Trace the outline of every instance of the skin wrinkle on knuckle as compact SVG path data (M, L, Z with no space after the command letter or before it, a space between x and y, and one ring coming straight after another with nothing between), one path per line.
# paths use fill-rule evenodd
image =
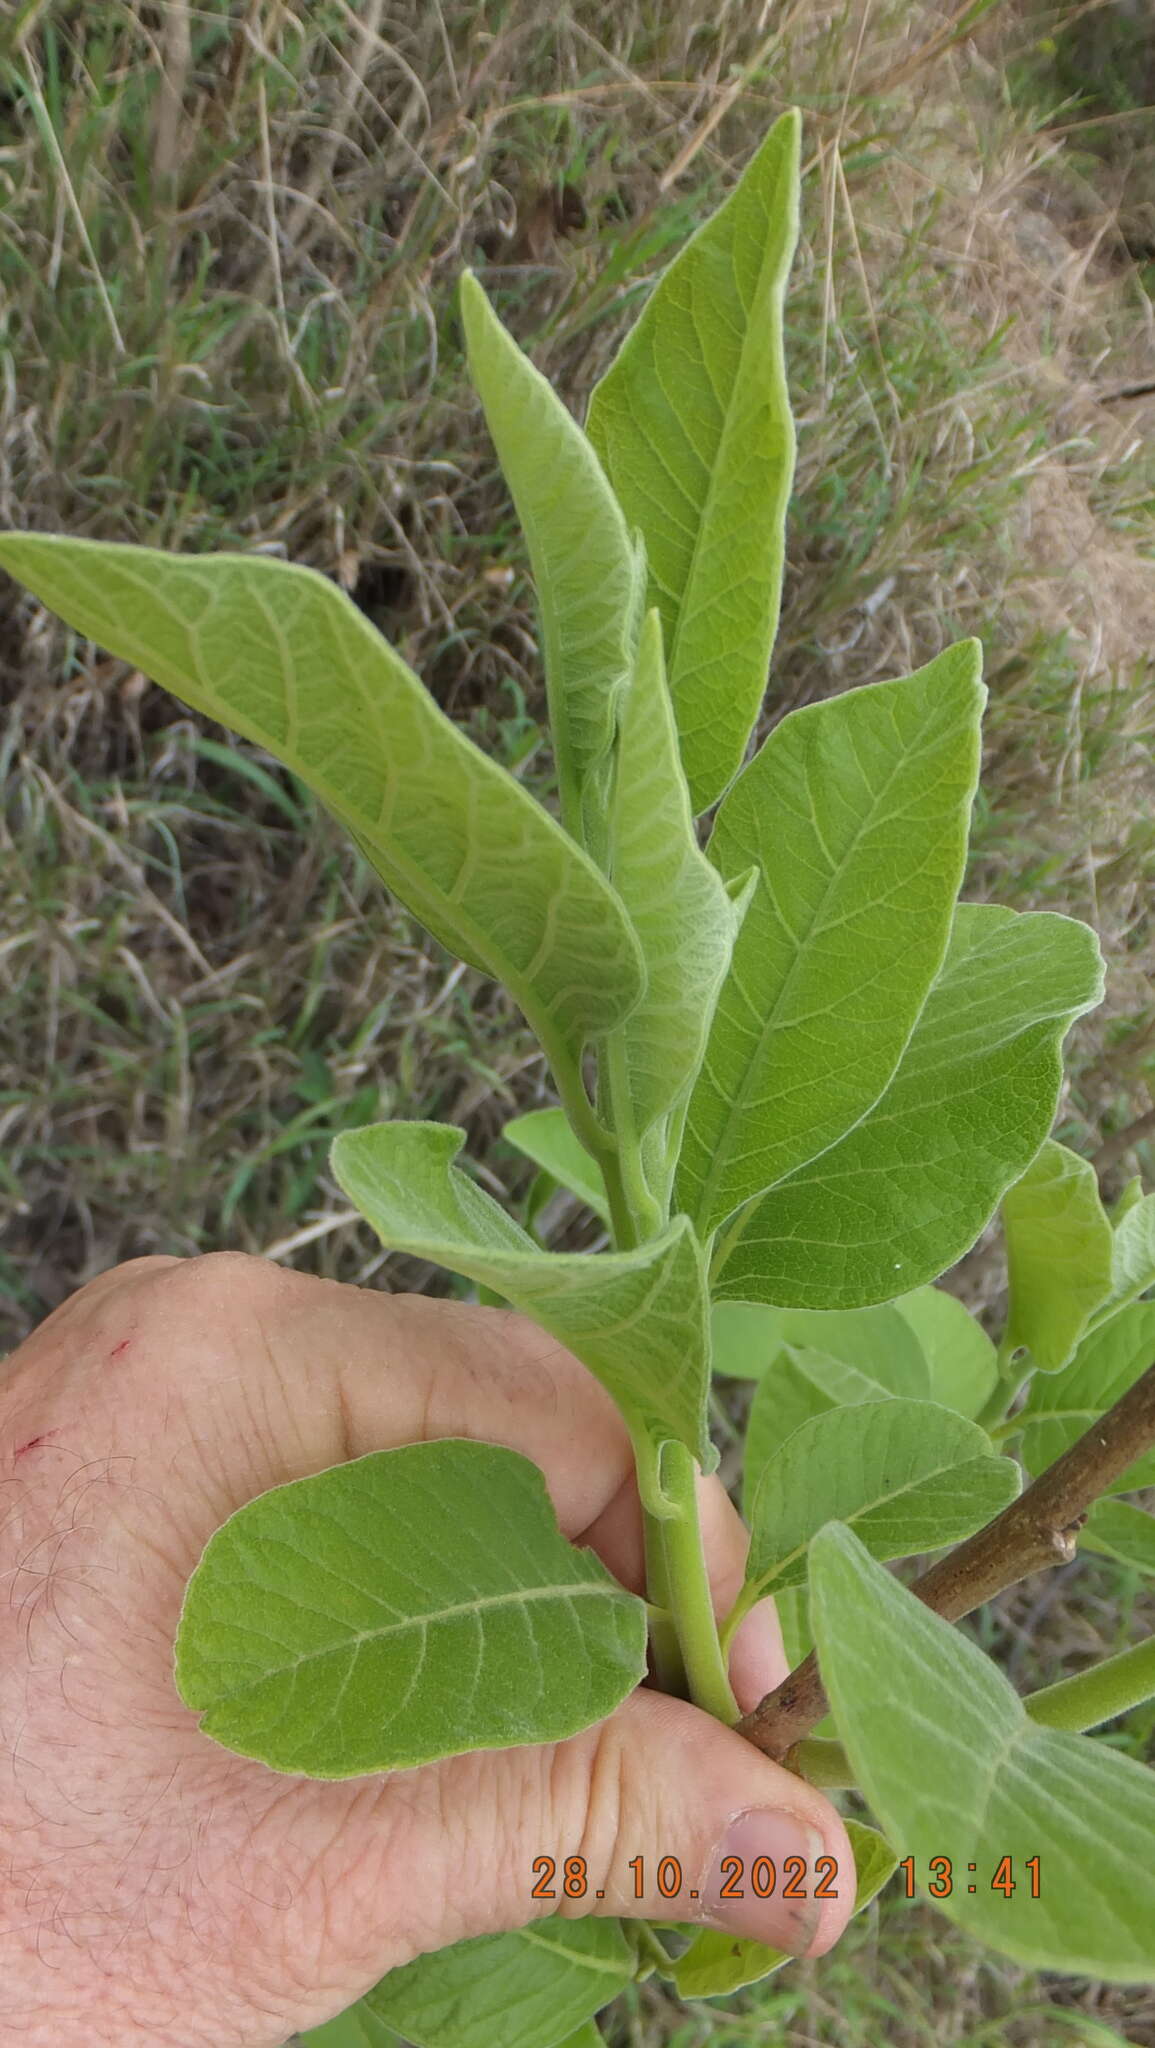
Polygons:
M632 1791L629 1746L613 1716L591 1732L592 1753L584 1767L583 1795L584 1807L576 1840L542 1845L543 1853L556 1854L559 1876L565 1857L578 1856L585 1860L586 1890L582 1898L566 1898L560 1881L557 1885L559 1895L554 1910L564 1917L583 1917L600 1904L608 1914L625 1905L624 1885L628 1860L642 1845L642 1828ZM605 1892L604 1902L595 1897L598 1890ZM559 1821L565 1808L558 1806Z

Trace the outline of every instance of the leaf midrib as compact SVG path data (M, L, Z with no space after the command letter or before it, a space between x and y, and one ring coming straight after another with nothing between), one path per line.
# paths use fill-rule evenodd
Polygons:
M539 1600L591 1596L629 1602L635 1597L621 1586L591 1580L487 1595L427 1614L412 1615L374 1628L352 1632L343 1639L284 1661L216 1696L213 1703L225 1698L234 1699L282 1675L322 1658L346 1655L351 1649L359 1653L360 1645L409 1630L425 1631L435 1625L496 1607L525 1605ZM218 1582L218 1591L223 1593L236 1587L251 1591L251 1581L242 1579L234 1582Z
M791 961L771 1010L766 1014L737 1090L732 1100L725 1128L729 1131L745 1107L755 1068L764 1059L766 1046L777 1025L778 1014L797 976L802 970L803 956L813 944L815 930L826 928L822 923L831 897L839 885L863 838L874 826L878 812L895 780L909 766L913 745L896 759L893 769L873 800L869 813L863 818L850 843L844 850L810 922L803 943L794 946ZM703 1182L694 1214L694 1221L699 1227L708 1211L707 1200L717 1185L723 1163L730 1164L730 1146L719 1144L714 1147L711 1169ZM912 1023L887 1080L856 1122L863 1122L887 1091L920 1020L921 1007ZM948 918L946 944L926 992L927 998L943 966L950 936L950 922ZM848 1135L848 1129L799 1166L808 1166ZM759 883L769 897L762 862L758 856ZM777 1183L773 1180L746 1200L751 1201ZM931 706L922 730L929 726L938 707ZM734 948L736 958L741 935ZM778 1173L777 1180L786 1178L786 1174ZM796 1167L789 1170L791 1174L800 1169Z

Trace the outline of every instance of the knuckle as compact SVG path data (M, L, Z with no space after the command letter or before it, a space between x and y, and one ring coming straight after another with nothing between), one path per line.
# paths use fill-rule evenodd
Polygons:
M226 1250L202 1254L175 1262L155 1274L158 1290L165 1299L195 1301L200 1310L224 1309L231 1313L248 1306L259 1308L282 1295L288 1277L279 1266L258 1256L238 1251Z
M564 1917L579 1917L595 1909L614 1912L614 1901L621 1890L630 1857L637 1854L644 1838L643 1817L637 1812L628 1742L615 1716L594 1729L569 1768L577 1766L578 1784L562 1782L554 1786L554 1810L559 1818L559 1864L566 1855L581 1859L585 1888L581 1896L567 1897L561 1884L556 1909ZM558 1759L571 1749L570 1743L559 1746ZM573 1817L567 1830L563 1822L567 1813ZM597 1899L597 1892L604 1893L604 1902Z

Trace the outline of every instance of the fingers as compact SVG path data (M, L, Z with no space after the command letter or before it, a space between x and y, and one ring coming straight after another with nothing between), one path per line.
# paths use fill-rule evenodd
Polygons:
M743 1583L750 1534L716 1474L697 1477L698 1505L713 1610L719 1623L725 1620ZM766 1600L753 1609L738 1626L730 1652L729 1675L740 1708L745 1713L786 1676L788 1666L773 1600ZM614 1498L579 1539L593 1548L623 1585L638 1593L645 1592L645 1560L641 1510L632 1468Z
M851 1917L855 1886L853 1855L841 1818L826 1797L689 1704L641 1689L605 1722L562 1743L458 1758L386 1781L345 1808L340 1824L342 1871L331 1920L359 1944L347 1954L351 1996L407 1954L524 1925L545 1914L620 1916L707 1923L797 1954L823 1955ZM328 1787L320 1797L349 1799L343 1788Z
M646 1590L642 1518L628 1433L611 1397L571 1353L531 1320L513 1312L414 1295L388 1295L287 1271L261 1259L226 1252L193 1259L147 1258L128 1262L88 1284L43 1323L11 1363L27 1358L16 1433L21 1443L50 1431L57 1463L69 1445L80 1459L130 1452L143 1481L148 1456L164 1457L165 1469L199 1474L204 1500L197 1540L261 1490L391 1445L450 1435L508 1444L541 1466L565 1535L592 1548L631 1591ZM716 1474L698 1481L699 1508L714 1611L723 1620L741 1584L748 1537ZM732 1647L731 1679L744 1712L777 1683L786 1670L772 1602L745 1619ZM195 1460L185 1458L179 1440L182 1422L197 1444Z

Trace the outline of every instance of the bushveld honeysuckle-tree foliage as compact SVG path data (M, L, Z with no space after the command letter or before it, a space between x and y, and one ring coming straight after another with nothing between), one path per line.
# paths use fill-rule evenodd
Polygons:
M958 901L980 761L980 646L966 639L917 670L790 712L747 762L776 626L795 442L782 361L782 303L798 225L799 117L774 125L735 189L665 271L591 400L584 432L500 324L473 275L460 281L470 371L522 523L536 584L561 821L460 732L346 594L318 572L259 555L178 556L144 547L8 532L0 563L72 626L282 760L320 796L388 886L448 950L508 988L547 1056L561 1106L514 1118L505 1134L539 1169L520 1221L477 1183L455 1127L405 1120L343 1131L330 1152L334 1179L389 1248L436 1262L537 1321L582 1359L620 1405L635 1449L646 1527L647 1601L561 1537L539 1471L509 1448L453 1439L386 1450L261 1494L215 1532L189 1582L175 1648L176 1686L209 1737L276 1770L333 1779L568 1736L607 1716L648 1671L824 1785L858 1787L878 1825L852 1824L862 1905L897 1866L951 1918L1022 1963L1127 1982L1155 1976L1155 1774L1084 1732L1155 1692L1152 1642L1024 1700L952 1621L1017 1578L1086 1545L1155 1571L1155 1524L1123 1495L1155 1480L1155 1200L1134 1183L1108 1216L1089 1165L1052 1140L1065 1032L1103 993L1095 934L1072 918ZM628 1980L660 1971L687 1997L717 1996L770 1973L785 1957L694 1925L556 1915L524 1932L466 1942L397 1970L311 2039L482 2048L594 2041L593 2016ZM743 1495L751 1536L746 1585L719 1629L707 1593L693 1479L717 1464L706 1422L711 1373L754 1379ZM778 1598L795 1673L739 1723L726 1655L741 1616L768 1593ZM935 1283L1003 1205L1010 1308L999 1346ZM594 1255L551 1252L533 1229L544 1190L566 1186L606 1222L613 1248ZM912 1591L884 1561L938 1553ZM704 853L694 819L717 805Z

